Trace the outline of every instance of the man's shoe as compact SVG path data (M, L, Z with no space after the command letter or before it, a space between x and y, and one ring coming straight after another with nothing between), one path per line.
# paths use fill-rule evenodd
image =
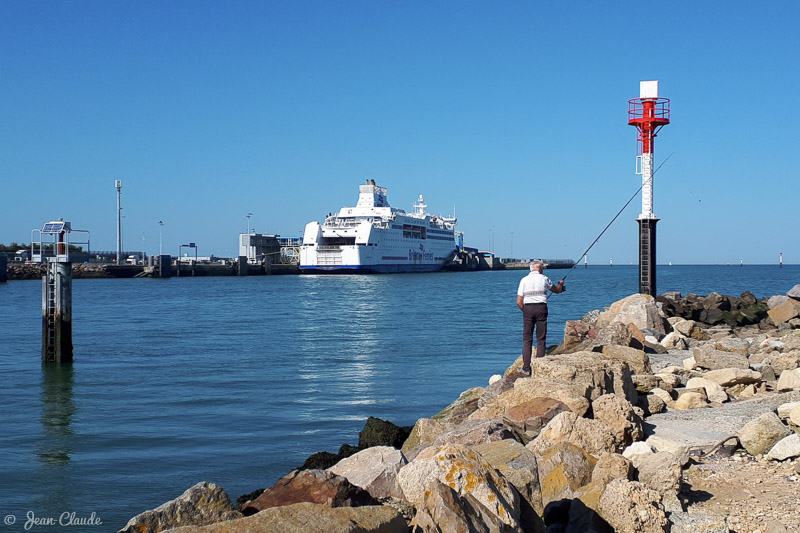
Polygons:
M532 372L530 368L528 369L521 368L519 371L523 376L530 377Z

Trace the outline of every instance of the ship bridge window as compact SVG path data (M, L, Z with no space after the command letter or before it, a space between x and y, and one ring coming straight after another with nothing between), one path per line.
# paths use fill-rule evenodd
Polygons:
M421 239L426 239L427 228L420 226L405 224L403 226L403 234L404 238Z
M322 237L320 243L322 245L338 246L347 245L355 245L356 237Z

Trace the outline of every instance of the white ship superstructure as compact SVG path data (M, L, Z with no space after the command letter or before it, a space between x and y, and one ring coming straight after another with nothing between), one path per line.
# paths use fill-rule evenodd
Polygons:
M335 214L328 216L322 224L316 221L306 224L300 256L300 269L304 272L354 272L377 273L400 272L427 272L440 270L456 251L455 230L456 219L452 217L437 217L429 214L422 195L414 205L414 213L409 213L390 206L387 199L386 188L376 185L374 180L367 180L366 184L359 186L359 198L356 207L343 207Z

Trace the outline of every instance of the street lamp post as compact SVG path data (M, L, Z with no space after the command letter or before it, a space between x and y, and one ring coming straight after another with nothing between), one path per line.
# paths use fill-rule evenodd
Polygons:
M159 230L159 235L160 239L159 244L159 256L163 255L163 230L164 222L160 220L159 223L158 221L160 227Z
M248 212L247 217L248 222L247 243L246 248L247 260L248 264L250 259L250 255L249 251L251 243L251 239L250 220L254 213Z

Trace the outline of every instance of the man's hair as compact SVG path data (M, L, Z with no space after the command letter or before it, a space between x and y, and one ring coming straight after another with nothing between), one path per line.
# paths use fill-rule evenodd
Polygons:
M543 267L543 263L539 260L535 260L530 263L530 269L531 271L538 270L539 267Z

